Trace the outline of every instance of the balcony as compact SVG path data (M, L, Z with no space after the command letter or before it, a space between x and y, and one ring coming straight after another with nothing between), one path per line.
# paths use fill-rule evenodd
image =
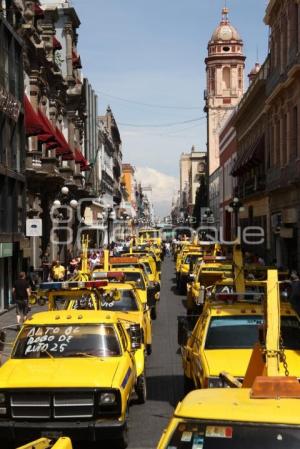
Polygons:
M234 191L234 195L240 198L244 199L263 192L266 190L266 177L263 175L256 175L251 178L245 181L239 185L235 187Z
M291 163L285 166L280 168L276 167L268 170L267 177L267 189L269 192L281 189L285 189L289 188L294 184L300 184L300 160L296 160Z

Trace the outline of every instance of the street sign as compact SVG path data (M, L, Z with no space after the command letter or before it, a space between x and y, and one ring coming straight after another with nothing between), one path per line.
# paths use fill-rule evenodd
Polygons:
M0 243L0 258L12 257L13 253L13 244L11 243Z
M42 219L27 219L26 222L26 236L29 237L41 237L42 235Z

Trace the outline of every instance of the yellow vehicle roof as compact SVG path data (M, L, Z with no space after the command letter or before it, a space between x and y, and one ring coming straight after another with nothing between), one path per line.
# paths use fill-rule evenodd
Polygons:
M25 325L51 325L70 324L70 325L87 323L92 324L104 323L105 324L114 324L118 322L116 315L107 311L85 310L61 310L57 311L52 311L40 312L35 314L30 318L26 320Z
M181 403L179 403L175 411L175 417L196 419L247 422L272 423L289 424L300 425L300 417L299 413L300 399L250 399L250 389L242 388L219 388L217 389L206 389L196 390L188 394Z

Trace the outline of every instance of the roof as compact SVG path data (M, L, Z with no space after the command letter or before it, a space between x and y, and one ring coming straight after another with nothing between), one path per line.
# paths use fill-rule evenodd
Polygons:
M198 419L207 419L227 421L270 423L293 424L300 425L300 417L298 412L300 403L299 399L250 399L250 389L243 388L219 389L208 389L196 390L187 395L183 401L179 403L175 411L175 417Z
M210 43L223 41L221 42L241 41L241 38L238 32L235 27L233 27L229 21L228 16L229 11L228 8L223 8L222 11L222 18L220 23L214 31L211 38Z
M90 324L98 324L102 323L106 324L113 323L117 323L118 321L115 314L111 314L107 311L83 310L78 311L76 310L60 310L58 311L50 311L42 312L34 314L31 318L27 319L25 323L27 325L51 325L68 324L73 325L74 323L79 324L89 323Z

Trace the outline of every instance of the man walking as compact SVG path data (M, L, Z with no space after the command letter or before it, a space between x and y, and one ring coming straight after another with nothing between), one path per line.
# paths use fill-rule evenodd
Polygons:
M21 317L23 314L23 321L27 320L27 315L29 310L28 303L29 297L31 293L30 286L27 280L26 281L26 276L25 272L20 272L18 280L16 281L13 289L13 293L16 305L17 323L20 324L21 322Z
M61 264L59 260L57 260L55 265L53 266L52 271L52 279L55 281L63 281L65 278L65 273L66 271L64 266L62 265Z

